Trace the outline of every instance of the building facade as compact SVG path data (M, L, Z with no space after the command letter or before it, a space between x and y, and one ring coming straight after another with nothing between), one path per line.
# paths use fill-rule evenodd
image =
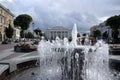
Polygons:
M71 36L71 29L63 27L64 26L55 26L57 27L53 27L46 30L45 35L48 40L55 40L56 37L59 37L60 39L64 39L65 37L68 38Z
M14 28L14 31L13 40L18 39L20 39L20 31L22 31L18 28Z
M108 26L104 25L106 24L106 22L102 22L104 23L100 23L99 25L94 26L90 28L90 34L93 35L93 31L98 30L100 30L102 36L106 31L108 33L108 37L111 38L112 38L112 29ZM119 33L118 37L120 38L120 29L118 29Z
M94 26L90 28L90 34L93 34L93 31L98 30L102 31L101 32L101 34L102 34L107 31L108 31L108 27L104 24L106 23L105 22L101 23L98 25Z
M6 38L5 32L5 28L9 26L9 24L14 28L13 22L14 20L14 16L13 12L12 14L10 10L5 7L1 4L0 5L0 41L4 41ZM16 29L14 29L15 33L14 31L14 35L15 35L16 35L15 31L16 32ZM13 35L13 37L14 39L15 37Z

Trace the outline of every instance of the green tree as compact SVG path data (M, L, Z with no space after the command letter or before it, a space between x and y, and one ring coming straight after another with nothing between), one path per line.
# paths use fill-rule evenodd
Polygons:
M86 36L86 33L85 33L81 36Z
M29 32L25 33L25 38L33 38L33 33L32 32Z
M80 37L80 33L77 33L77 37Z
M25 34L23 30L21 30L20 33L20 37L23 38L25 37Z
M106 24L108 27L109 25L111 29L116 30L119 28L120 28L120 15L117 16L116 14L115 16L113 16L107 19Z
M22 30L23 34L24 32L24 31L28 29L30 24L32 20L32 17L30 15L26 14L22 14L18 16L17 16L15 20L14 18L14 25L16 26L20 26ZM22 33L21 36L22 38Z
M36 35L43 36L42 31L38 28L39 29L35 29L34 31Z
M7 38L12 38L14 30L11 26L10 23L8 29L6 26L5 33Z
M112 37L114 42L117 43L119 33L118 29L120 29L120 15L117 15L113 16L107 19L106 24L106 26L109 26L112 30Z
M100 30L97 30L93 31L93 37L97 38L97 37L101 36L101 31Z
M106 39L108 38L108 32L106 30L102 35L103 38Z

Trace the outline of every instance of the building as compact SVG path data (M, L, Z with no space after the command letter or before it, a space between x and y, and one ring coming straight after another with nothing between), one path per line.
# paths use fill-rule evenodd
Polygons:
M93 26L90 28L90 35L93 35L93 31L97 30L97 25Z
M93 35L93 31L98 30L102 31L101 32L101 36L102 35L106 32L109 34L109 38L112 38L112 29L108 26L104 25L106 24L106 22L102 22L104 23L100 23L99 25L94 26L90 28L90 34ZM118 37L120 38L120 29L118 29L119 33Z
M105 25L105 22L102 23L98 24L100 25L96 25L90 28L90 34L93 35L93 31L98 30L100 30L101 34L101 35L107 31L108 31L108 29L109 27Z
M71 29L61 26L55 26L57 27L48 28L45 33L46 38L50 40L55 40L56 37L59 37L61 39L66 38L64 37L69 38L71 35Z
M14 21L14 14L13 13L11 13L11 11L2 5L2 4L0 4L0 41L4 41L6 39L5 30L6 27L8 27L9 23L14 28L13 21ZM15 28L14 30L15 32L14 32L13 39L16 39L15 35L16 35L16 32L18 33L20 33L18 32L18 29ZM16 31L17 30L17 31ZM17 36L18 37L18 36Z
M18 28L14 28L14 32L13 39L15 40L16 39L20 39L20 31L22 31Z

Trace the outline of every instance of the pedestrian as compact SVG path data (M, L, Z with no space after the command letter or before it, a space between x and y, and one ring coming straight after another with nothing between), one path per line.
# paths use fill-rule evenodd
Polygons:
M83 45L84 45L85 39L83 38L81 42L82 44Z
M31 74L32 79L35 80L35 73L33 71Z

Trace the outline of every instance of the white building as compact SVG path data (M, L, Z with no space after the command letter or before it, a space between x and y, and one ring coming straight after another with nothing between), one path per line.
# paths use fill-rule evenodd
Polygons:
M59 37L61 39L66 38L64 37L69 38L71 35L71 29L61 26L55 26L57 27L48 28L45 33L46 38L50 40L55 40L56 37Z
M19 39L20 39L20 29L16 28L14 28L14 35L13 36L14 40Z

